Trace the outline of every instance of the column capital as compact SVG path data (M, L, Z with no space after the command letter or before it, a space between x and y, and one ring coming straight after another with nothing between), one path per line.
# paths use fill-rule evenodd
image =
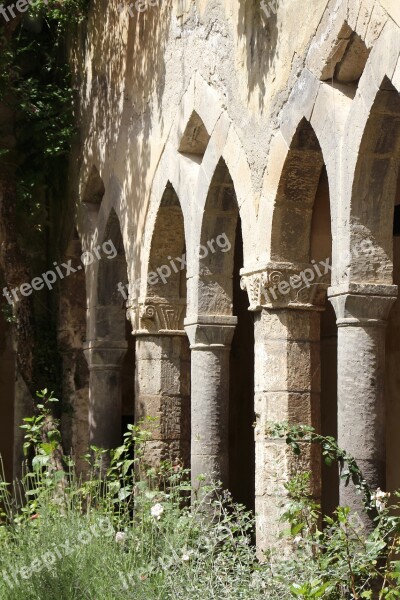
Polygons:
M334 308L337 320L338 327L353 326L385 326L392 306L397 299L398 289L397 285L375 284L347 283L329 288L328 293L328 297Z
M237 321L237 317L232 316L210 315L199 315L190 317L184 319L184 326L190 342L190 348L199 350L203 349L222 348L229 348L232 341Z
M241 269L241 288L247 291L249 298L249 311L259 311L263 308L276 309L318 310L320 311L324 309L326 294L330 281L330 261L315 262L304 264L280 263L269 263L265 266L247 270Z
M128 301L127 310L127 319L131 321L132 325L132 334L137 336L142 335L186 335L183 326L183 321L186 305L186 299L182 298L170 299L166 300L158 297L149 297L141 301L137 299Z
M88 364L89 370L96 370L119 369L122 365L122 361L126 353L128 346L126 341L91 340L84 343L83 348L85 357Z

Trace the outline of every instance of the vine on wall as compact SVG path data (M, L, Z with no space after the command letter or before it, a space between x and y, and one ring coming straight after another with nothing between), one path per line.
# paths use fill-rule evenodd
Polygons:
M7 21L0 16L0 224L2 283L10 289L31 281L32 277L46 270L58 258L62 216L66 200L68 155L75 131L74 98L67 56L67 39L76 32L77 24L84 20L88 6L88 0L36 0L27 12ZM58 391L60 387L60 364L57 348L57 293L46 290L13 304L11 316L9 306L5 305L8 321L15 322L18 368L33 396L35 391L48 385Z

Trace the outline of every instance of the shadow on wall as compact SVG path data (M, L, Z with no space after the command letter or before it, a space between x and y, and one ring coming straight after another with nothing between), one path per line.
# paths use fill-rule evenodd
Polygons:
M260 0L244 0L240 2L237 31L239 39L245 37L246 59L246 68L248 76L248 99L257 88L259 91L259 106L261 110L264 103L264 97L267 93L265 76L270 69L275 57L278 37L277 17L275 13L279 0L266 1L267 10L263 10Z
M121 163L121 171L125 172L126 182L120 206L121 220L127 209L127 199L136 199L143 196L151 160L151 147L152 137L150 105L163 128L162 106L165 84L165 52L172 15L171 1L166 0L141 12L133 10L131 15L126 11L118 11L119 0L92 0L88 22L83 24L80 36L72 52L72 63L81 102L80 116L81 138L84 142L80 158L75 158L74 172L89 172L91 165L79 164L83 157L94 157L100 152L98 168L102 174L105 166L110 160ZM135 214L130 215L135 222L140 208L139 202L133 202ZM87 64L83 68L81 64L81 56L87 57ZM127 249L132 259L135 253Z
M62 357L62 410L61 425L64 450L68 453L74 449L78 473L85 472L87 466L82 457L87 452L88 442L88 428L87 424L88 416L89 374L87 362L84 355L82 347L86 332L86 297L85 276L84 269L64 279L60 282L60 294L58 340L59 347ZM78 233L75 228L64 256L65 261L70 259L75 265L79 263L82 252L82 248Z

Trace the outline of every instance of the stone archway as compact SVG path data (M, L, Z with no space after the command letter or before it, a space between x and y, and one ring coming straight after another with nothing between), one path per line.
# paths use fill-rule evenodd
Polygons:
M157 214L152 235L146 285L139 280L130 284L129 312L136 341L136 418L151 430L152 438L146 445L144 459L149 465L157 466L162 461L180 462L186 467L190 467L190 356L188 340L182 325L186 314L186 249L184 219L179 199L172 185L169 181L165 188ZM140 290L145 294L140 298Z
M351 216L349 270L348 279L355 283L393 284L393 215L400 156L400 96L389 80L385 77L371 108L358 153L359 157L353 179L351 198ZM353 248L360 249L357 253L352 252ZM364 260L367 255L370 260ZM367 251L363 252L363 246Z
M191 445L192 483L197 487L200 474L219 481L234 492L234 498L244 501L251 507L254 494L254 442L252 424L254 420L253 395L253 354L252 331L245 332L244 322L252 327L243 293L240 289L239 271L243 263L243 247L238 203L232 178L225 161L221 158L216 167L210 183L203 213L199 244L194 250L191 289L194 296L192 304L198 312L185 319L185 327L191 343L192 372L192 441ZM246 371L245 384L240 386L239 376ZM240 355L246 348L250 348L250 358ZM244 347L241 342L250 340ZM236 329L239 315L240 324Z
M338 328L338 443L355 457L366 479L372 488L386 489L387 455L386 440L393 449L393 430L386 436L385 399L385 371L390 393L386 398L388 407L392 405L395 415L398 409L393 398L393 387L397 381L393 369L393 356L398 352L391 331L384 335L390 311L397 297L397 288L393 283L393 261L394 257L393 228L400 157L400 96L388 78L384 77L381 85L367 113L362 115L363 123L353 179L344 181L343 197L348 201L350 222L343 243L347 250L342 261L340 284L330 289L330 297L336 313ZM351 487L340 486L340 503L348 505L354 510L360 510L360 499ZM390 318L394 331L397 326L397 310ZM386 367L385 345L389 348L392 355ZM366 526L371 527L370 521L366 518ZM394 481L392 464L391 477Z
M130 406L133 414L134 397L133 358L131 366L123 361L127 353L130 357L134 351L133 344L126 322L126 310L123 292L127 286L127 266L124 247L119 220L115 210L111 209L102 239L102 243L92 247L83 260L88 266L97 261L97 283L96 304L94 308L94 324L92 338L85 343L85 352L90 372L89 395L89 440L91 445L109 449L118 446L122 439L122 418L123 406ZM122 372L123 365L132 373L124 378ZM123 400L123 392L125 396L125 404ZM122 386L125 381L125 390Z
M312 127L306 119L302 119L295 133L282 171L276 196L271 231L271 261L278 262L305 264L310 262L311 229L314 203L324 162L319 142Z
M278 540L282 526L279 521L281 506L287 494L284 484L300 470L312 472L311 492L317 501L321 501L321 456L318 447L304 448L300 460L295 458L289 449L268 434L268 427L271 423L284 422L304 424L321 431L321 356L329 360L328 348L321 350L321 316L327 305L327 290L330 280L332 244L328 178L320 145L313 129L307 119L302 119L295 132L277 185L272 219L270 261L265 265L243 273L243 285L249 293L251 311L255 312L255 337L256 489L257 538L259 550L263 550ZM327 386L324 381L322 402L335 402L334 394L327 394ZM324 334L327 340L330 336L329 319ZM334 414L327 418L331 421L337 418L334 408ZM334 421L327 424L334 428Z

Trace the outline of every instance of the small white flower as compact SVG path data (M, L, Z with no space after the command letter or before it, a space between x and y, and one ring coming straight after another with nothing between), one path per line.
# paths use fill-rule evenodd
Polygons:
M116 542L121 544L125 542L126 537L126 533L124 532L118 531L115 536L115 540Z
M159 503L156 503L151 509L151 515L158 520L160 519L162 514L163 514L164 510L163 506Z
M297 545L302 541L302 537L299 535L298 535L293 539L293 543Z
M191 556L194 552L194 550L189 550L185 552L184 552L182 556L182 561L186 562L189 561Z
M389 497L390 497L390 493L386 493L384 492L379 488L377 488L376 492L371 496L371 500L375 502L376 510L377 508L378 512L382 512L385 508Z

